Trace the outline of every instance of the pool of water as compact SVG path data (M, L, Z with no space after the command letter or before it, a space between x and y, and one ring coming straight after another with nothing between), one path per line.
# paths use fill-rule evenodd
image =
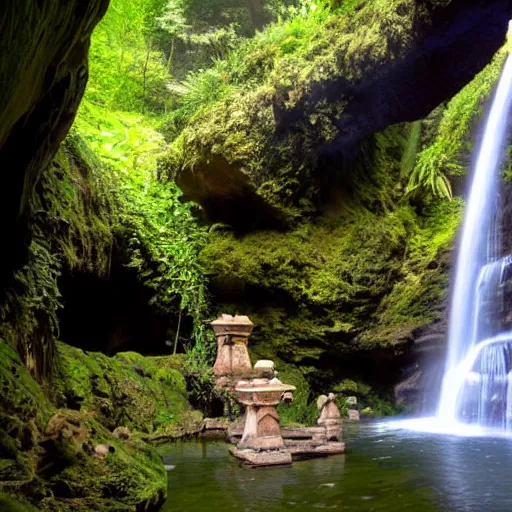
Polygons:
M203 441L186 441L165 446L162 452L165 462L176 466L169 474L169 498L163 512L229 511L246 512L305 512L319 509L356 512L367 511L512 512L512 487L506 469L512 467L512 438L478 438L431 434L398 429L385 423L375 422L345 427L346 454L329 458L297 462L287 467L249 469L230 456L227 445L221 442Z

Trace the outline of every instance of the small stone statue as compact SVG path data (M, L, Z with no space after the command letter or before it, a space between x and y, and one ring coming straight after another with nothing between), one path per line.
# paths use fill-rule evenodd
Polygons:
M346 399L346 403L349 407L348 412L348 420L351 421L356 422L360 421L360 417L359 412L357 408L357 397L353 396Z
M318 426L324 427L326 430L327 441L340 441L342 436L342 424L340 411L336 403L336 395L330 392L329 395L321 395L317 401L317 406L320 412L320 416L317 422Z

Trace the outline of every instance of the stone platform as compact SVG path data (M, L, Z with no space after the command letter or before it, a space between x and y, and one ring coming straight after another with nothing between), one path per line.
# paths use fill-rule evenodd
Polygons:
M282 427L281 434L284 440L284 451L290 453L290 458L283 456L282 452L274 451L267 452L243 449L234 447L230 449L230 453L247 464L255 467L259 466L288 464L295 460L300 460L323 457L345 453L345 442L327 441L325 428L319 427ZM227 439L231 444L238 444L242 436L243 430L243 425L240 421L236 423L229 423L225 432ZM265 456L269 453L269 457Z
M234 447L230 448L230 453L244 463L250 466L257 467L280 465L287 465L296 460L325 457L345 453L345 442L320 442L309 439L285 439L285 448L282 450L265 450L259 451Z
M237 458L243 461L244 464L255 467L286 465L292 464L292 455L290 451L286 449L282 450L269 450L257 451L250 449L245 449L234 447L230 448L230 453Z
M293 440L285 439L285 449L290 452L293 460L298 460L311 458L324 457L332 455L341 454L345 453L345 442L319 442L311 440Z

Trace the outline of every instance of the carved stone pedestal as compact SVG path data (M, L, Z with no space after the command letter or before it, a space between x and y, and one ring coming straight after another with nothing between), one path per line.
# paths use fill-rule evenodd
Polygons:
M280 430L279 416L275 406L279 404L284 393L295 390L294 386L283 384L276 379L253 379L249 382L240 380L235 389L238 394L238 400L246 406L246 413L244 429L238 448L231 450L232 454L249 464L258 465L290 464L292 460L290 453L284 450L285 446Z
M284 448L284 443L280 431L279 416L277 410L272 406L264 406L248 405L246 411L246 418L244 431L239 446L241 448L250 448L256 450L270 450Z
M247 348L248 338L252 330L254 325L247 316L233 316L223 314L220 318L210 323L214 331L217 343L217 356L214 368L214 374L217 378L227 376L248 374L252 371L252 366Z

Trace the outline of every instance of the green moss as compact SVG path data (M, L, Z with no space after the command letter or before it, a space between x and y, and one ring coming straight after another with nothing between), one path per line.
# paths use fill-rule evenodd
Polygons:
M277 361L278 378L284 383L293 385L297 388L293 393L293 400L291 404L279 404L278 409L281 419L282 426L314 425L318 415L318 411L307 380L300 369L291 365L287 365Z
M407 188L408 192L412 194L430 192L439 197L451 197L451 191L447 178L464 175L467 169L467 156L472 152L475 125L482 115L485 107L499 78L503 64L508 53L508 49L504 46L495 56L490 64L482 71L448 103L439 123L434 140L418 154L415 164L412 170Z
M402 278L395 283L393 289L382 301L376 314L376 322L360 336L360 342L372 344L390 338L406 340L410 339L415 328L433 321L448 293L449 275L452 244L461 219L464 205L460 199L447 203L443 203L430 207L418 221L415 230L411 233L401 271Z
M16 273L7 294L7 299L0 307L0 333L18 352L37 380L48 378L51 373L51 365L55 352L55 340L59 331L57 313L61 306L58 280L63 268L84 270L101 274L107 272L113 239L111 227L115 217L113 206L107 197L101 168L83 142L76 134L71 134L62 146L55 160L44 172L29 201L31 211L29 222L32 239L28 251L28 260L24 267Z
M35 426L39 428L43 428L49 418L49 414L50 404L42 388L38 385L21 364L21 360L17 354L10 346L0 339L0 376L1 382L0 386L4 393L4 396L8 396L9 400L2 409L1 414L8 415L17 421L26 422L30 420L35 420Z
M33 379L14 350L0 339L0 387L4 392L3 406L0 415L0 479L5 496L0 494L0 503L15 510L17 499L21 504L17 509L28 510L33 505L43 512L92 511L124 511L147 510L162 503L166 496L167 478L161 459L154 448L144 442L143 437L181 435L185 430L180 421L190 430L196 429L202 417L191 410L187 402L184 377L179 370L184 362L178 357L145 358L135 353L120 354L110 359L101 354L88 354L63 344L58 344L58 368L47 390ZM129 427L133 433L130 439L122 440L113 436L112 431L120 425ZM106 456L95 456L95 446L105 443L112 448ZM46 398L49 391L54 401Z
M342 3L339 10L320 1L316 9L269 27L218 64L209 74L215 73L226 84L224 97L197 107L187 126L171 145L170 174L192 172L197 167L205 167L210 174L214 172L211 162L218 156L248 176L266 202L281 212L284 218L290 220L308 210L311 206L309 186L313 169L317 169L318 149L340 136L334 120L342 119L349 99L341 97L337 100L311 99L314 86L341 77L348 82L358 83L367 73L378 72L380 66L403 57L410 47L418 20L428 17L428 9L409 1ZM278 133L277 122L279 113L297 109L299 117L292 132Z
M451 244L461 216L462 203L456 201L432 207L422 218L416 215L411 207L404 206L385 215L377 215L362 211L357 218L342 219L337 223L305 223L292 232L258 232L239 238L227 233L216 233L202 257L217 293L237 294L236 305L230 305L229 298L224 307L229 311L242 310L249 313L258 327L252 337L252 350L260 357L275 355L287 362L311 367L327 353L356 352L362 350L393 347L397 350L409 341L414 329L431 321L447 292Z
M59 343L58 377L56 379L56 397L58 405L84 410L94 411L101 416L103 422L112 430L121 425L153 436L162 435L168 430L179 432L182 418L190 409L187 398L186 385L184 375L176 367L178 362L176 357L145 357L133 352L119 354L111 358L99 353L85 353L78 349Z
M37 509L31 506L25 502L21 502L13 499L5 494L0 492L0 509L5 512L37 512Z
M280 340L278 354L286 360L298 362L303 358L316 358L328 348L323 339L340 340L338 348L343 351L344 339L351 338L360 330L379 302L392 288L399 275L408 233L414 222L414 214L410 208L405 207L381 216L361 210L357 217L326 223L304 223L291 233L273 232L258 232L239 238L229 234L217 234L212 237L212 242L201 254L214 286L232 286L248 293L250 286L254 293L268 293L268 306L251 312L260 329L254 337L258 340ZM290 319L286 306L287 302L295 304L295 313ZM282 299L283 307L279 307L272 298ZM306 350L313 345L316 349Z

